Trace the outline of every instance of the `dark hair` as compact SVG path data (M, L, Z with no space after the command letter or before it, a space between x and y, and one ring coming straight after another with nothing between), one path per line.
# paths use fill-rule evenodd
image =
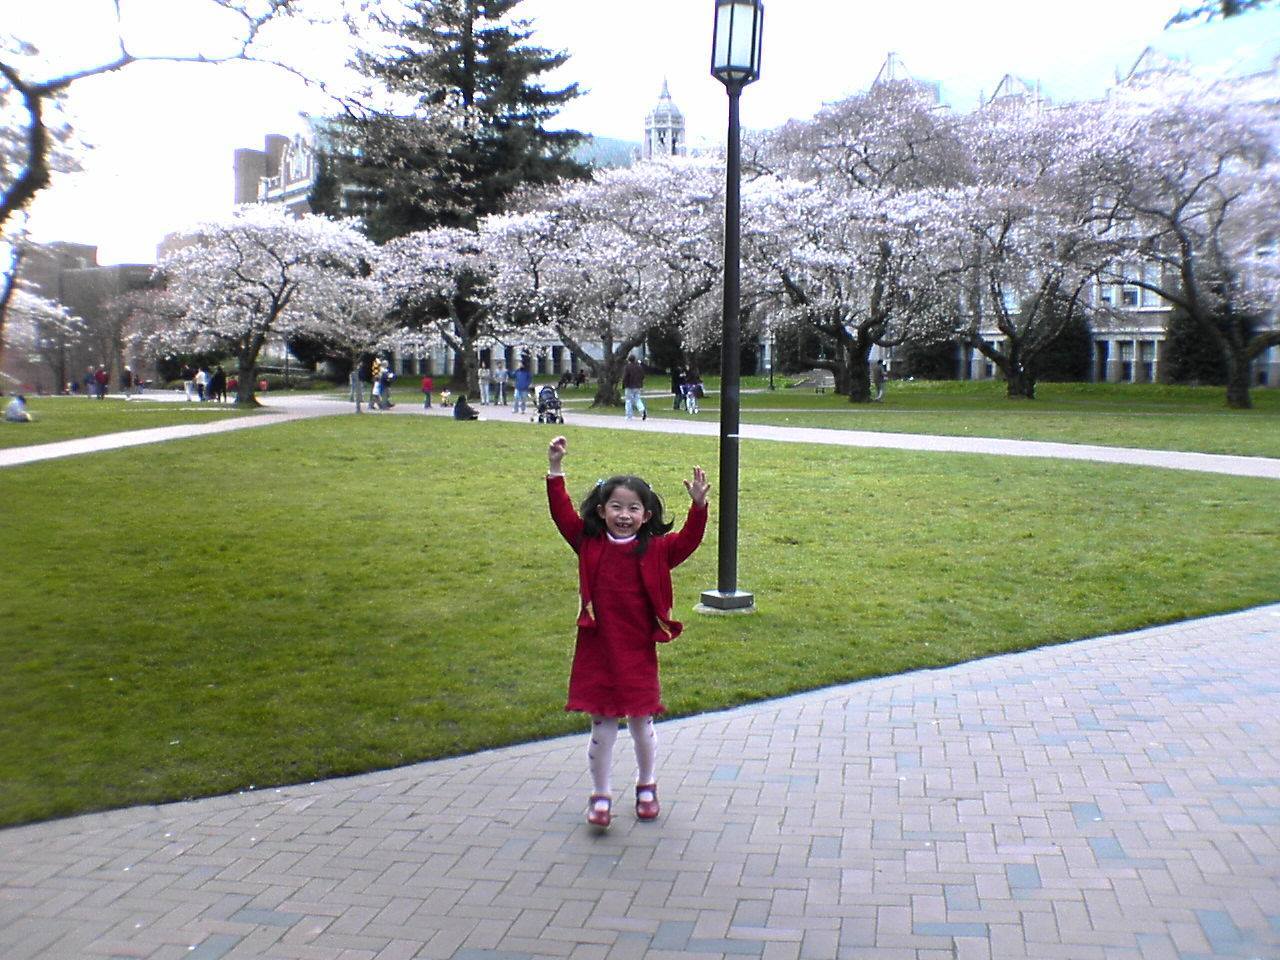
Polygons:
M650 516L637 533L636 555L644 555L650 538L664 534L672 529L673 522L664 520L665 509L661 499L645 480L633 475L618 475L605 480L598 481L580 504L580 514L584 524L584 535L594 537L604 536L607 530L604 520L599 516L598 507L606 503L618 487L624 487L636 494Z

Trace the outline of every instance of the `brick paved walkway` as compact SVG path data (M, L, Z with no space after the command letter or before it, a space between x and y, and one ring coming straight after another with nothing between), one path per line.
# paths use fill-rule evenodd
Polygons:
M686 960L737 958L1168 960L1280 957L1280 604L1251 611L845 686L659 725L664 818L639 824L625 807L609 834L595 837L580 822L586 791L582 737L559 739L347 779L161 807L128 809L0 832L0 958L69 958L388 960L392 958ZM629 748L619 743L615 782L629 778Z

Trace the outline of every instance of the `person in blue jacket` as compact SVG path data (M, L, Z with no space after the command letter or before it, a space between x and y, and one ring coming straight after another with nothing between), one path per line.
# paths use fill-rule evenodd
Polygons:
M526 412L528 400L531 392L533 381L533 376L527 360L522 362L520 367L515 374L515 391L514 412L520 414Z

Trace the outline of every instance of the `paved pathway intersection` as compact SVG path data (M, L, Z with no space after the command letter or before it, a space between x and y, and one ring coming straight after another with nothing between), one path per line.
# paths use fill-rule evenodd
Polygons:
M581 824L586 793L582 737L558 739L352 778L154 808L137 808L0 831L0 957L53 958L380 960L421 957L443 960L706 960L755 956L764 960L956 960L960 958L1095 960L1194 960L1280 956L1280 604L1245 612L844 686L659 725L664 815L657 823L637 823L622 802L612 831L596 837ZM628 749L619 747L616 782L626 782Z

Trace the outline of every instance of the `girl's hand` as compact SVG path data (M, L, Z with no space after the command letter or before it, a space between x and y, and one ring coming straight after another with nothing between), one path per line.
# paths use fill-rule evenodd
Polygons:
M558 436L551 441L548 451L548 455L550 472L554 474L561 472L561 464L564 456L567 450L567 439L563 436Z
M693 480L684 480L684 484L694 504L705 507L707 500L707 496L711 485L707 482L705 471L696 465L693 469Z

